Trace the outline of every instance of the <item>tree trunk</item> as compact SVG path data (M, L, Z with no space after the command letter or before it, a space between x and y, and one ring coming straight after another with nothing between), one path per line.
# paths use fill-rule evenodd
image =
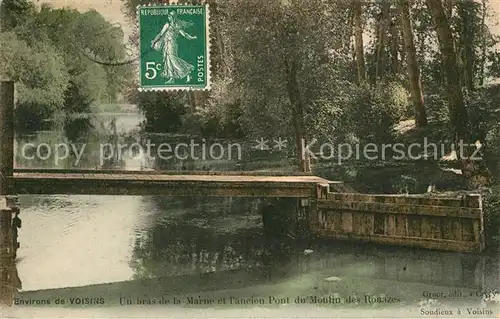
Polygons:
M467 144L469 134L467 116L463 95L461 87L459 70L453 37L449 22L442 4L441 0L426 0L429 9L435 25L439 43L440 49L445 67L447 82L446 86L449 103L450 119L454 132L454 140L457 142L462 139Z
M412 102L414 107L414 111L416 127L422 127L427 125L427 119L422 90L421 85L420 70L418 65L411 20L410 15L410 9L408 0L399 0L405 48L407 60L407 67L411 93Z
M482 32L481 31L482 37L481 60L479 80L479 85L482 86L484 85L485 68L486 60L486 49L487 51L486 42L486 34L487 28L485 20L486 20L486 0L482 0Z
M472 91L474 90L474 71L475 57L473 44L474 38L474 28L472 24L471 13L473 6L470 0L463 0L459 6L460 18L462 26L461 35L462 53L462 59L464 67L464 83L467 90Z
M376 74L375 78L376 84L380 80L384 71L385 67L385 57L386 37L386 33L390 16L390 2L385 0L382 4L382 9L379 22L378 42L376 60Z
M307 145L306 132L304 117L305 116L303 103L298 82L298 68L297 61L294 59L288 69L289 73L287 83L288 96L292 107L292 118L295 134L295 139L299 162L301 172L310 173L311 171L311 167L309 154L305 153L304 149L304 145Z
M404 38L404 34L402 28L402 22L400 23L401 29L401 33L400 37L401 43L401 48L400 52L401 56L401 62L406 61L406 44Z
M397 24L394 20L394 22L391 22L391 34L392 38L391 45L392 70L393 74L395 75L399 73L399 68L400 70L399 63L398 55L399 49L398 51L399 43L399 35L397 29ZM396 20L397 22L397 17Z
M450 19L451 19L453 12L453 0L444 0L445 2L446 10L446 14L449 20Z
M366 73L364 53L363 40L363 28L362 17L361 0L354 0L354 26L355 46L357 70L358 82L360 85L366 81Z
M449 23L448 18L445 13L441 0L426 0L429 9L436 27L441 52L446 71L447 81L446 89L447 89L450 113L450 117L454 130L454 143L462 141L466 145L471 143L468 123L467 112L465 106L461 82L461 68L458 62L453 37ZM469 188L474 188L490 185L492 180L489 170L485 166L483 161L476 161L470 158L471 152L470 148L465 147L464 152L457 152L457 156L461 163L462 175L468 183Z
M354 16L355 14L353 8L349 8L348 13L348 28L346 28L346 33L348 34L343 34L341 39L342 47L345 52L349 52L350 51L352 35L353 35L354 25Z
M446 72L446 68L442 54L440 56L441 61L440 65L441 69L440 76L440 82L443 86L447 85L446 75L445 74ZM450 22L453 14L453 0L443 0L446 12L446 15L448 19Z
M211 13L213 21L212 25L214 32L216 55L215 62L213 66L214 72L213 76L218 76L222 78L228 76L230 72L229 68L228 57L228 51L226 47L226 42L225 40L222 26L224 25L224 19L222 13L226 9L219 2L215 2L211 7Z

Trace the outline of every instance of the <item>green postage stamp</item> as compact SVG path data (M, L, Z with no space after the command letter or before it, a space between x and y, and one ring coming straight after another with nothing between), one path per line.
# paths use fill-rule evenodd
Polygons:
M145 91L160 90L210 90L209 10L207 5L159 5L138 6L138 18L140 49L139 90Z

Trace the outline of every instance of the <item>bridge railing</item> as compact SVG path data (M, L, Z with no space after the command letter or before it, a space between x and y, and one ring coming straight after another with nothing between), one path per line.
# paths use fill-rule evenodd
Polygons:
M425 196L353 194L321 192L319 198L313 204L313 208L309 217L310 232L321 238L344 239L350 239L375 243L407 246L463 252L481 252L484 248L484 227L481 195L464 195L460 198L437 198Z

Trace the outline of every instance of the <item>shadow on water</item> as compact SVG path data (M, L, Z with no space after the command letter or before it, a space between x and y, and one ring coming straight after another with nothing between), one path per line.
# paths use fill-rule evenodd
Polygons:
M319 240L304 242L286 236L286 230L274 225L267 232L262 226L262 214L271 209L276 214L291 208L290 200L282 200L272 203L263 199L229 199L199 198L194 206L192 199L178 199L183 208L182 213L175 209L171 213L167 208L158 216L154 226L136 239L134 257L140 278L169 276L189 273L198 274L237 269L260 269L264 272L270 269L278 269L284 274L291 276L301 269L299 264L307 259L307 271L315 271L334 269L335 274L340 274L400 281L417 282L442 286L471 287L480 287L495 283L500 284L494 265L498 266L499 256L460 254L445 252L359 244ZM223 210L228 202L232 202L232 210ZM228 224L229 219L233 221L233 225ZM161 205L162 198L157 203Z
M292 296L337 296L362 295L396 297L400 304L417 304L427 292L443 292L462 291L468 296L448 302L462 303L469 301L478 302L477 294L493 289L498 283L498 266L492 268L498 260L488 260L483 256L475 256L417 251L384 247L316 243L310 257L289 242L260 242L256 239L238 242L246 237L241 236L231 241L227 236L222 250L216 245L183 242L177 235L177 241L170 245L163 245L172 256L153 256L169 265L168 270L153 278L138 278L128 281L71 288L24 292L15 296L20 299L53 300L58 297L75 298L89 297L103 298L106 305L117 305L122 295L131 300L157 300L162 297L196 296L217 298L221 296L254 297L263 298L271 295ZM190 253L199 249L200 253Z
M285 236L275 231L276 236L264 236L261 213L264 200L260 199L228 198L161 198L153 197L152 203L161 208L155 218L154 226L137 236L134 251L134 267L136 271L136 278L150 278L191 273L207 273L238 269L256 269L260 267L270 267L272 262L283 263L279 260L288 258Z

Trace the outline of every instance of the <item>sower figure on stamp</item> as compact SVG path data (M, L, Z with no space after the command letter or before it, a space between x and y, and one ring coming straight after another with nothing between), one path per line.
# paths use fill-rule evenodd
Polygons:
M19 214L19 210L16 210L15 215L15 216L12 221L12 232L13 244L14 252L16 252L19 247L20 246L18 240L17 242L18 236L18 228L21 228L22 224L21 220L18 216Z
M152 39L151 45L154 50L163 50L163 57L164 69L162 73L163 77L167 78L167 84L177 79L187 78L186 82L191 82L191 73L194 69L194 66L180 58L178 54L178 50L177 37L180 35L189 40L193 40L197 38L196 36L191 36L182 29L192 26L192 23L181 20L177 18L177 14L172 10L168 15L168 22L164 24L163 28L153 40Z

